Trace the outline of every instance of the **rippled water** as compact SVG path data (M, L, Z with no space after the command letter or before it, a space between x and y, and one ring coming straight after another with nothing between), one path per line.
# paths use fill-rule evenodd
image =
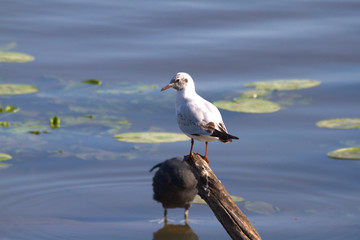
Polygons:
M17 114L0 113L0 120L27 126L39 124L46 127L50 116L59 116L62 121L59 129L44 129L49 132L35 135L24 132L15 134L4 128L0 129L0 152L11 154L13 159L5 162L10 166L0 170L0 239L165 239L177 233L189 239L227 239L228 235L207 206L195 205L191 208L189 226L185 227L182 220L183 210L169 210L169 227L163 229L161 205L152 200L151 175L148 170L157 163L166 159L187 154L190 146L189 142L158 144L138 144L117 142L112 135L118 132L156 130L179 132L174 116L174 90L160 93L159 88L168 83L172 75L179 71L186 71L194 77L198 93L211 101L233 98L246 89L243 84L251 81L294 78L319 80L323 84L311 89L278 93L284 107L281 111L271 114L250 114L221 111L229 132L241 138L231 144L209 143L210 166L231 194L243 197L247 201L263 201L272 205L278 211L265 215L246 210L243 203L238 203L264 239L358 239L360 226L359 161L330 160L325 153L341 147L360 145L359 130L331 130L318 128L315 124L319 120L343 117L359 117L360 85L359 79L360 5L358 1L273 1L269 2L165 1L146 2L116 1L23 1L2 1L0 12L0 47L14 41L18 44L14 50L35 56L34 63L0 63L0 82L33 84L41 89L39 93L14 96L0 96L0 106L14 105L21 109ZM102 86L87 86L78 82L94 78L101 80ZM204 153L204 143L195 142L195 152ZM131 125L113 127L115 122L129 120ZM158 88L148 88L154 83ZM94 118L83 120L90 115Z

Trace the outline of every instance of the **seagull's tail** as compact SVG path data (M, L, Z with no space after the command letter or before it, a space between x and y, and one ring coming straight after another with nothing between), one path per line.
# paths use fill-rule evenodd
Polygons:
M225 132L220 131L215 129L213 132L214 133L210 136L218 137L220 139L218 140L225 143L229 142L232 142L232 139L239 139L238 137L231 135Z

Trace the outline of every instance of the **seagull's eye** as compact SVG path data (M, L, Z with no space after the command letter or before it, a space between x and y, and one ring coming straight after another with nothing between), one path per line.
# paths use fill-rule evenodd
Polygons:
M176 78L175 82L179 82L181 80L177 79Z

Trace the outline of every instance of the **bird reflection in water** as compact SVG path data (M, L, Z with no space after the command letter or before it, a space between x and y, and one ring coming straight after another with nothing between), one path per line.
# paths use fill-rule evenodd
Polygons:
M175 240L198 240L199 238L193 231L191 227L187 224L183 225L179 225L165 224L163 228L159 229L158 231L153 234L153 240L170 240L168 239Z
M158 164L153 167L150 172L156 168L160 168L155 174L153 178L153 199L161 203L164 209L164 220L165 226L167 223L167 208L184 208L185 210L184 217L186 225L188 221L188 212L197 193L196 184L197 186L197 181L195 177L188 164L180 158L172 158Z

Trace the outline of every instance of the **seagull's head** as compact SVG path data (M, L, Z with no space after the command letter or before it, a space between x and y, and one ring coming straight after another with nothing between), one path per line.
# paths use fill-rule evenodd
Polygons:
M180 72L176 74L175 74L168 85L164 86L161 90L162 91L166 90L170 88L173 88L179 91L186 89L194 89L194 83L190 75L184 72Z

